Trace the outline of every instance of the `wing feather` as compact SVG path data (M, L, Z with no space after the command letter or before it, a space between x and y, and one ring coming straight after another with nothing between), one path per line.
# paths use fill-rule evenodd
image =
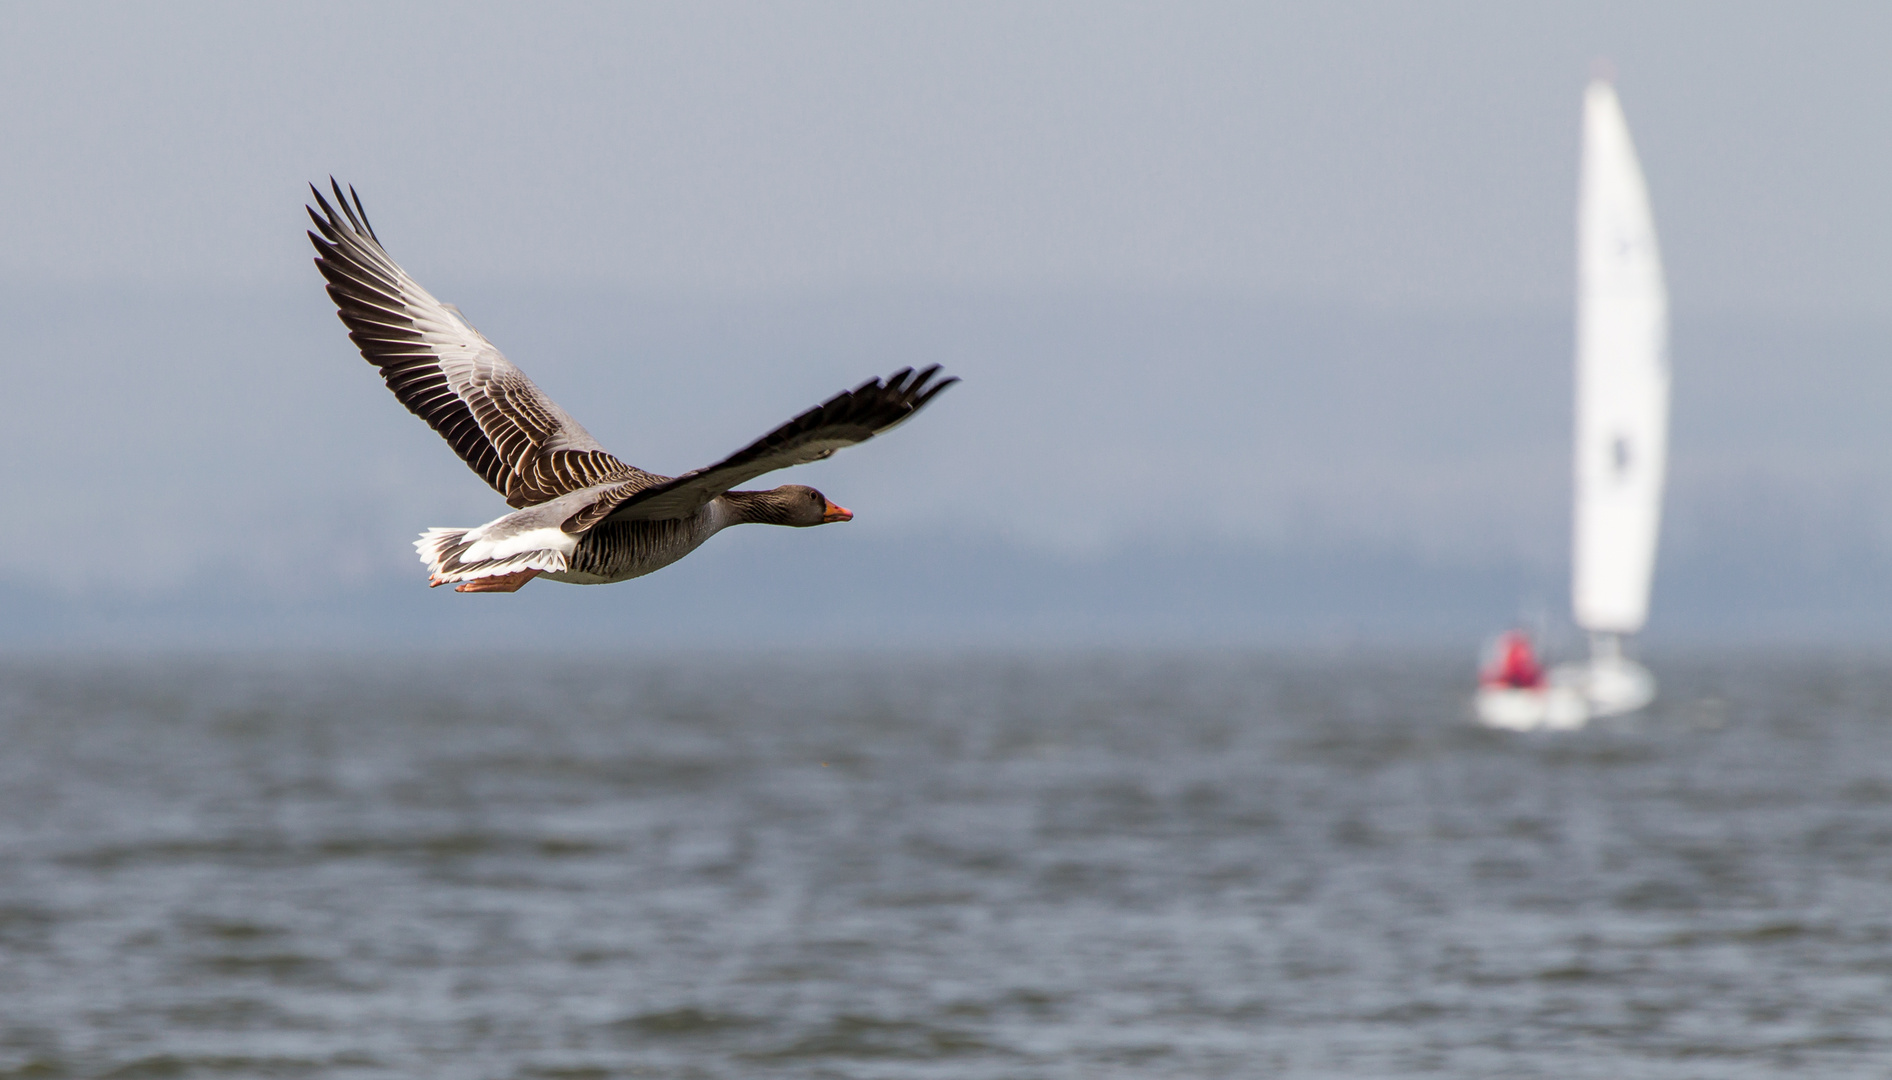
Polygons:
M801 414L723 461L669 480L636 479L620 485L564 524L567 531L581 531L604 520L656 520L686 517L716 497L764 473L825 458L841 448L864 442L906 421L958 378L934 380L940 369L934 365L917 372L907 367L882 380L873 378Z
M352 187L347 193L331 178L334 206L312 186L319 209L307 208L317 230L308 233L319 254L315 261L351 338L365 359L377 366L397 399L441 434L457 454L514 507L526 507L599 483L661 480L615 458L512 364L452 306L441 303L405 273L382 248Z

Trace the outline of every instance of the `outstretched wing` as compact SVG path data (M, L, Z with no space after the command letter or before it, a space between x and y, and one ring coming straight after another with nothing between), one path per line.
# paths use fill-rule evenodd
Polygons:
M321 213L307 208L318 232L309 232L329 293L364 358L377 366L398 400L442 435L461 458L515 507L531 506L579 489L614 480L655 479L610 455L577 423L544 394L451 306L438 301L404 272L382 248L351 186L347 194L330 178L339 212L312 186Z
M934 365L918 372L904 368L883 380L872 379L809 410L721 462L657 484L630 480L566 523L566 531L579 531L603 520L654 520L686 517L716 497L764 473L828 457L838 449L869 440L908 419L949 386L959 381L955 376L934 382L940 366Z

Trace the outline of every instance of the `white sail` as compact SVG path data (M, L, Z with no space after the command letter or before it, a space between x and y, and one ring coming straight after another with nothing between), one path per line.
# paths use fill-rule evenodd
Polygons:
M1576 623L1593 633L1626 634L1640 630L1646 619L1657 544L1666 455L1669 385L1667 298L1646 187L1613 86L1599 78L1586 92L1578 220L1578 260L1573 607Z

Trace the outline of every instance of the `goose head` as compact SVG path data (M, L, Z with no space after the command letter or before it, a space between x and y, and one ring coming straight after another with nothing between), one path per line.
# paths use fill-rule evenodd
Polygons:
M807 527L851 520L852 512L832 502L816 489L803 485L785 485L765 491L731 491L723 497L735 506L744 521L795 527Z

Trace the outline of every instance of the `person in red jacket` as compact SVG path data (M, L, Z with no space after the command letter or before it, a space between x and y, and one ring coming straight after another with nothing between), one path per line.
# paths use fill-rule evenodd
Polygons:
M1490 661L1480 675L1480 682L1486 686L1518 689L1534 689L1544 686L1544 671L1536 658L1528 636L1522 630L1510 630L1501 635L1496 644Z

